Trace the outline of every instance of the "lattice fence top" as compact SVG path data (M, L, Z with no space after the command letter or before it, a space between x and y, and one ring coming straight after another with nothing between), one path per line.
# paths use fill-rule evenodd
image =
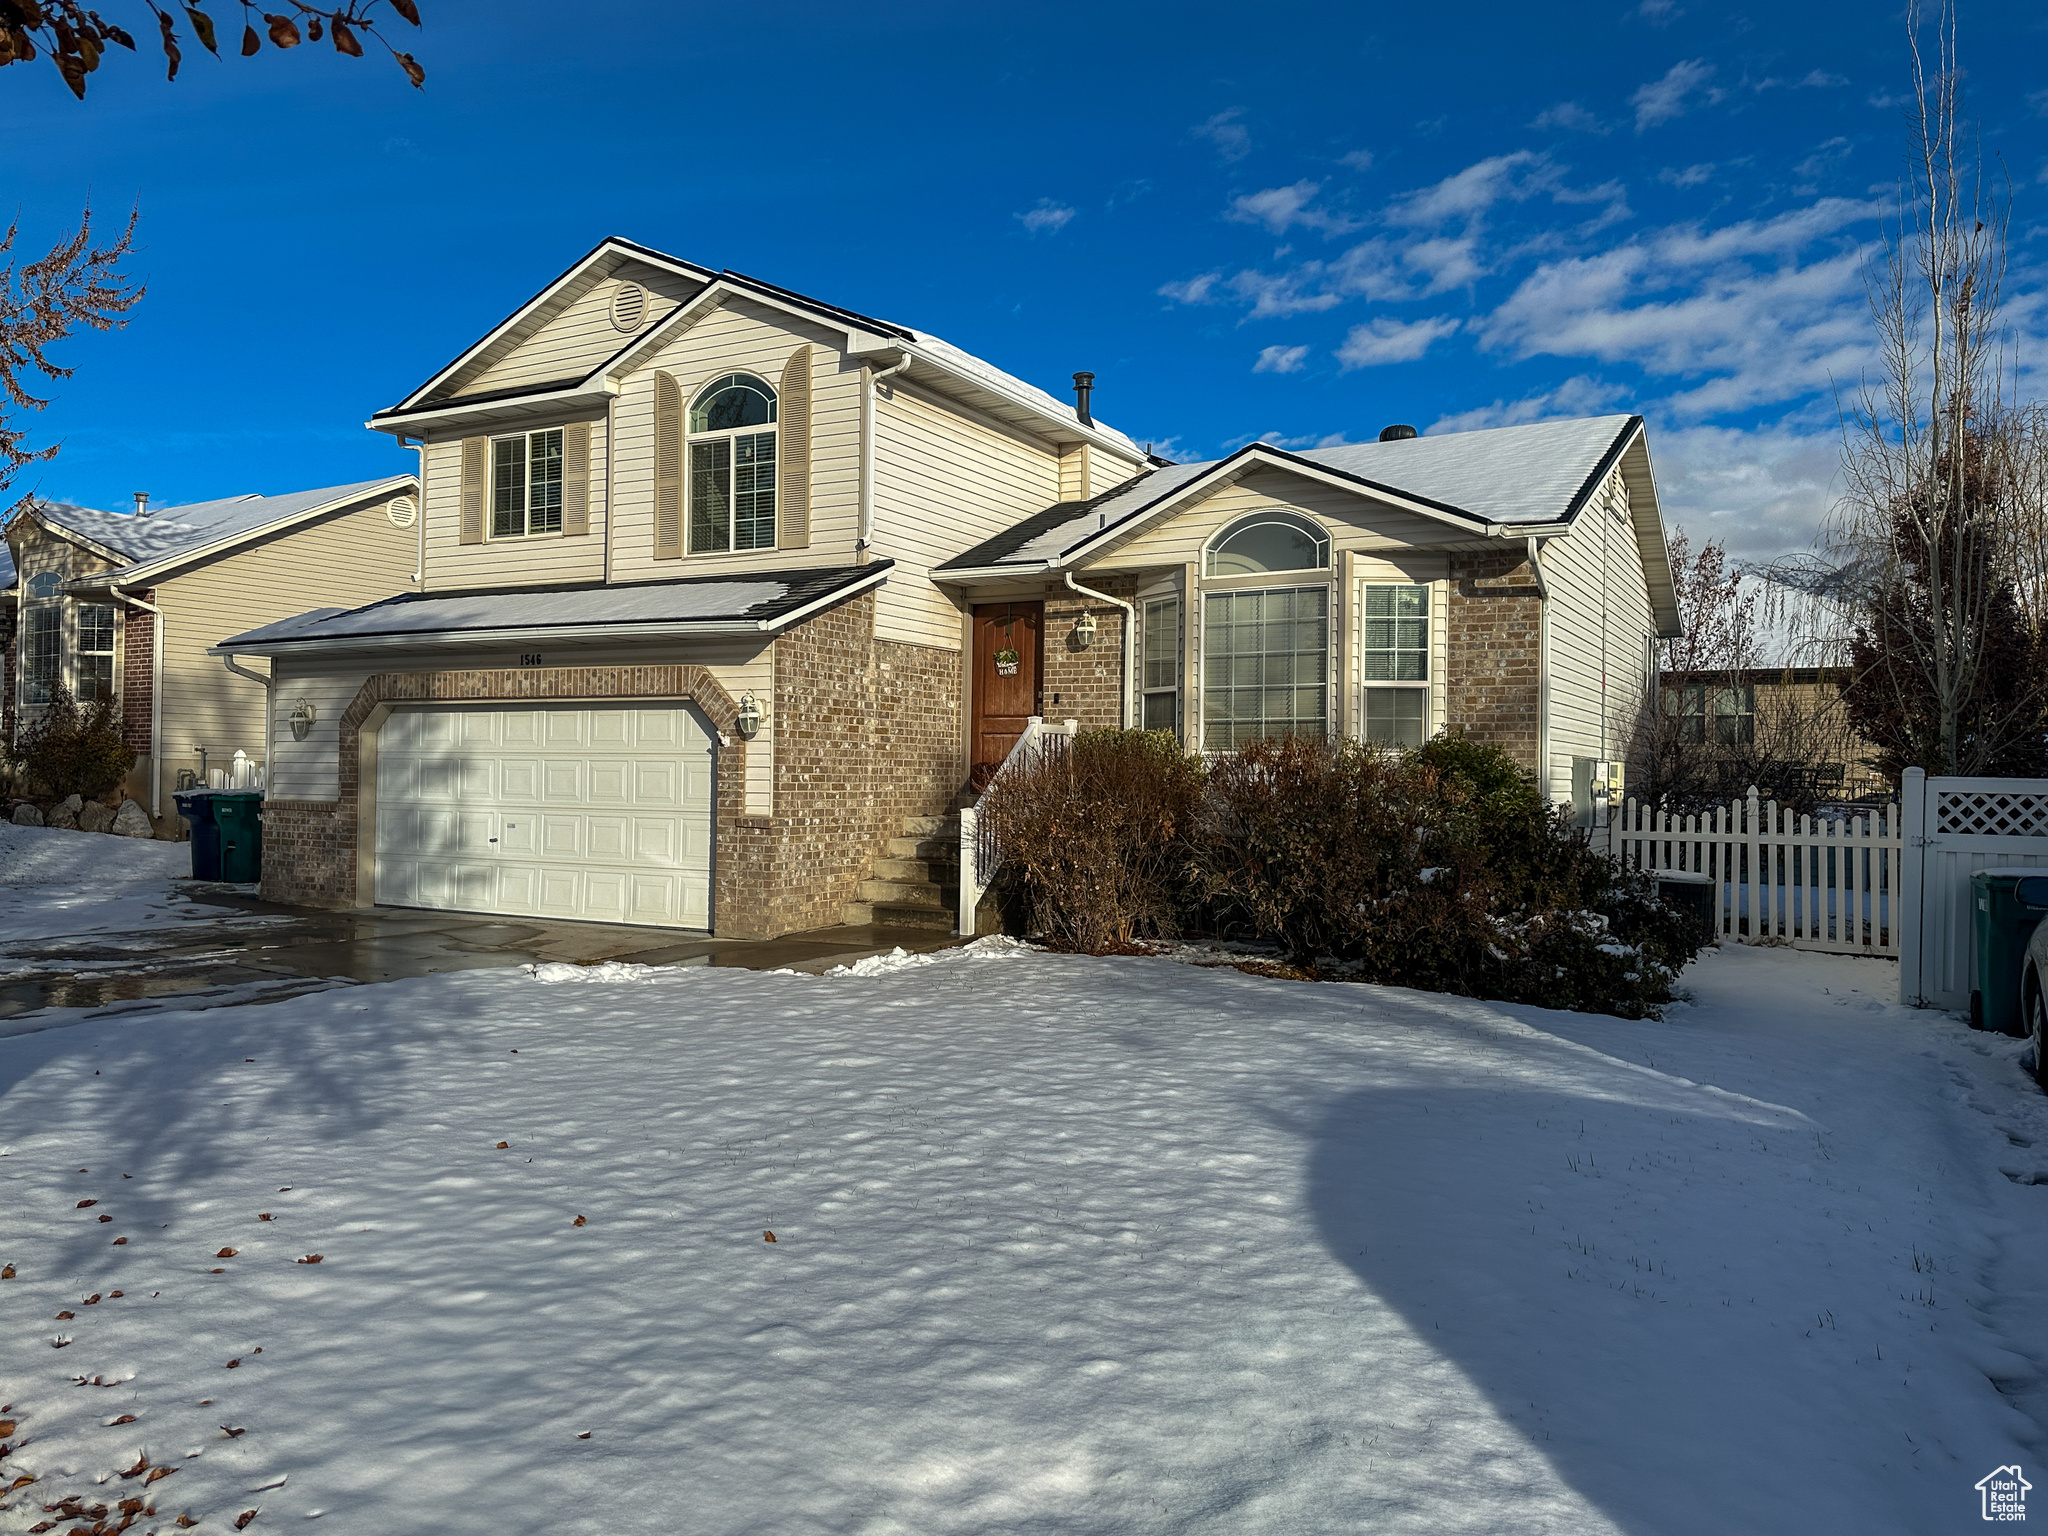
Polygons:
M1957 835L1991 835L2048 837L2048 792L1940 791L1936 797L1935 832Z

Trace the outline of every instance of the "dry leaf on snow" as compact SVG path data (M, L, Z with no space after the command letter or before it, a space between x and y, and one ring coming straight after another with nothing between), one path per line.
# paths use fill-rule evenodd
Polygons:
M215 1257L224 1259L234 1257L238 1255L238 1250L232 1247L224 1247L216 1253Z
M316 1253L304 1256L294 1262L309 1265L323 1263L324 1255Z
M241 1513L233 1523L237 1530L245 1529L258 1515L258 1509L249 1509Z
M579 1214L571 1224L575 1227L584 1227L587 1223L586 1218Z
M75 1209L86 1209L94 1206L99 1202L95 1199L85 1199L77 1203Z
M109 1427L118 1426L137 1422L137 1416L130 1414L123 1414L107 1422Z
M152 1484L175 1473L179 1469L174 1466L158 1466L150 1470L145 1480L145 1485Z

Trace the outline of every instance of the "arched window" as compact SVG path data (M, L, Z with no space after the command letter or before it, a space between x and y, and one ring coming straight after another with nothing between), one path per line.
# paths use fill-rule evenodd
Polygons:
M28 595L34 599L46 599L58 596L61 590L63 579L59 574L45 571L37 573L28 579Z
M1216 577L1327 569L1329 562L1329 538L1309 520L1280 512L1255 513L1227 526L1212 542L1206 555L1205 574Z
M701 391L689 410L689 551L703 553L772 548L776 546L776 392L763 379L736 372L714 380Z

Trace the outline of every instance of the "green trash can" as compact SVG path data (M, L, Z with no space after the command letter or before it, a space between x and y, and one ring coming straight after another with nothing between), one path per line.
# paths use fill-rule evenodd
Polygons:
M1976 870L1971 877L1974 930L1974 983L1970 1001L1971 1027L2017 1036L2024 1032L2020 987L2026 949L2037 925L2048 915L2048 900L2039 905L2021 899L2019 887L2024 880L2030 883L2029 897L2048 896L2037 881L2047 870L2024 868Z
M211 798L220 844L220 879L227 882L252 883L260 879L262 845L260 811L263 795L257 791L215 792Z

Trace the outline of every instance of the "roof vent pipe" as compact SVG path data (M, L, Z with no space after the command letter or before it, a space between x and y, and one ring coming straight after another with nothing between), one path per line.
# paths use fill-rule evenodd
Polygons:
M1419 436L1416 428L1407 424L1394 424L1386 427L1380 432L1378 440L1382 443L1413 439Z
M133 494L134 506L134 515L139 518L148 516L150 493L144 492L137 492Z
M1094 373L1087 371L1077 371L1072 375L1074 391L1077 399L1076 412L1078 419L1083 426L1093 426L1090 401L1095 377Z

